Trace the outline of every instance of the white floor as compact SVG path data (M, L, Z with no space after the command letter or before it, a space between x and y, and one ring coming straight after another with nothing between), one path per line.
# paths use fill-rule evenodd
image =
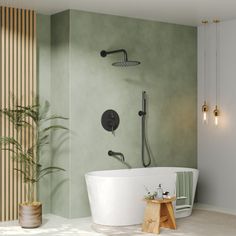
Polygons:
M91 218L67 219L53 215L45 215L42 227L35 229L23 229L19 226L17 221L5 222L0 223L0 235L6 235L17 236L30 235L43 236L49 235L62 236L66 235L77 236L75 235L84 236L101 236L105 235L110 236L129 236L152 235L154 234L146 234L141 232L141 225L124 227L110 227L92 224ZM179 219L177 219L177 230L161 229L160 235L167 236L226 236L236 236L236 216L204 210L195 209L190 217Z

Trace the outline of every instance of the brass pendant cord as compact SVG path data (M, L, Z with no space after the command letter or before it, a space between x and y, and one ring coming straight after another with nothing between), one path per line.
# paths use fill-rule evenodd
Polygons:
M209 21L205 20L201 22L203 23L201 24L204 24L204 35L203 39L204 43L203 43L204 45L203 50L204 48L203 63L203 93L204 93L203 95L204 101L202 106L203 118L204 123L206 123L207 118L206 117L206 112L208 111L208 107L206 99L206 86L207 88L206 79L206 41L207 43L206 36L206 25L208 22Z
M204 24L204 104L206 101L206 40L207 42L206 37L206 26L208 22L209 21L205 21L201 22Z
M215 44L215 52L216 54L215 61L216 59L215 64L216 73L215 80L215 90L216 88L215 94L216 98L215 99L216 104L215 109L213 112L215 117L215 125L218 125L218 118L219 114L218 103L219 92L218 88L219 78L219 57L218 53L219 41L218 26L219 20L215 20L213 21L215 24L215 39L216 37Z

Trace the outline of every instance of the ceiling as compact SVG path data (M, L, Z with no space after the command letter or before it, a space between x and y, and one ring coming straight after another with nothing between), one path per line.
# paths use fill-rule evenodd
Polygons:
M211 20L218 17L222 21L236 19L236 0L0 0L1 5L21 8L32 9L36 10L38 13L49 14L53 14L68 9L76 9L86 11L116 15L143 19L154 20L164 22L196 26L200 24L202 19L207 19Z

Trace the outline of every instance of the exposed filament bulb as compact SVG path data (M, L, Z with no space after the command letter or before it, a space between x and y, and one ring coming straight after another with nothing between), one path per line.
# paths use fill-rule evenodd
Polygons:
M208 107L206 103L206 101L204 101L204 103L202 107L203 117L203 123L206 124L207 122L207 117Z
M214 122L217 127L219 123L219 111L217 107L217 104L215 107L215 110L213 111L214 115Z

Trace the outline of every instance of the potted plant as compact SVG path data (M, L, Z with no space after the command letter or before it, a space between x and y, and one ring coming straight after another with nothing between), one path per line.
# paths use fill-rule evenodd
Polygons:
M38 103L38 99L35 99L34 105L22 106L17 104L17 102L13 102L13 106L6 108L0 110L1 115L6 117L11 123L14 128L15 135L12 137L5 136L0 138L0 150L10 151L14 161L20 163L17 168L14 169L17 173L21 175L25 185L27 186L27 197L28 201L26 202L19 203L19 223L24 228L34 228L39 227L42 223L42 206L41 202L38 202L35 192L37 183L45 176L60 171L66 171L62 168L53 166L42 166L39 153L42 148L50 143L51 131L60 130L68 130L65 126L59 125L52 125L50 121L55 120L68 119L64 117L55 115L49 115L49 109L50 105L48 101L42 106ZM31 142L27 144L27 138L30 138Z

